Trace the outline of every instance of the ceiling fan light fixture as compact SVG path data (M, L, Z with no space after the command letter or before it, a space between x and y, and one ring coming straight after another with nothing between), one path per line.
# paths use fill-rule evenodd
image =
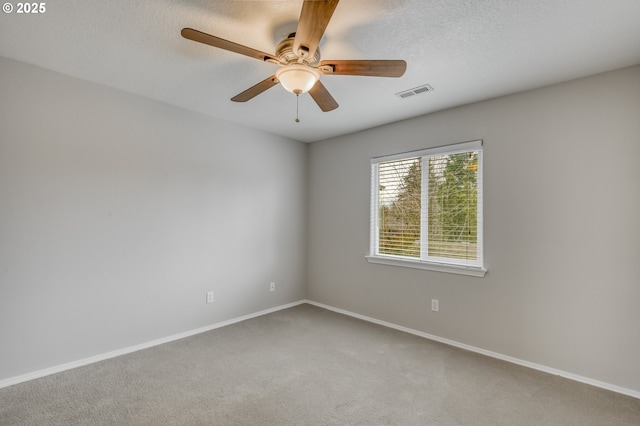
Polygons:
M327 75L371 76L376 77L401 77L406 69L406 62L402 60L340 60L320 61L321 56L319 46L328 24L340 0L304 0L296 30L278 44L274 55L190 28L183 28L181 34L184 38L265 62L280 66L273 75L269 77L231 98L232 102L245 102L281 83L285 90L297 95L308 93L313 100L323 112L333 111L339 106L320 79L320 74Z
M289 64L278 69L275 74L279 81L286 90L297 95L308 92L320 78L320 73L315 69L305 65L297 63Z

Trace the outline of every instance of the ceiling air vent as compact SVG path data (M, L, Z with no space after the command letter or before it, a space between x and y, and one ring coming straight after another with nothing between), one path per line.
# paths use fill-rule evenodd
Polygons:
M405 98L413 96L419 94L433 91L434 89L430 85L426 84L425 85L419 86L412 89L407 90L394 94L397 96L401 98Z

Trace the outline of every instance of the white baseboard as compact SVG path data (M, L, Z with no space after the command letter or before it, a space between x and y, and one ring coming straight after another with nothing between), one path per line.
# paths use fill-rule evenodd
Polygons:
M0 389L6 387L105 360L184 338L264 315L306 303L325 309L421 337L512 363L569 379L640 399L640 391L633 390L553 368L494 352L430 334L335 307L310 300L301 300L295 302L264 310L170 336L121 349L36 371L6 379L0 380Z
M305 299L295 302L283 305L246 315L188 331L136 345L63 364L6 379L0 380L0 389L13 385L35 379L72 369L101 361L174 341L219 328L281 310L286 309L305 303Z
M310 300L305 300L304 302L315 306L360 319L366 321L401 331L442 343L512 363L530 368L554 375L608 390L640 399L640 391L633 390L564 371L520 359L494 352L426 333L370 317L351 312L346 310L327 305Z

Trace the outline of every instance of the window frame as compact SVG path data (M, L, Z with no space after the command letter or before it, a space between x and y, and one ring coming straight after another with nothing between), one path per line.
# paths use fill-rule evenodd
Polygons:
M371 159L370 235L370 251L366 258L369 263L421 269L480 277L484 277L487 271L484 265L483 242L483 140L478 140L467 142L377 157ZM477 175L478 189L478 211L477 260L470 263L462 259L425 257L426 247L424 246L428 237L425 231L428 224L421 220L421 253L420 258L383 254L379 254L379 185L378 164L398 160L420 157L422 162L422 186L421 195L422 211L426 212L428 200L428 173L423 172L429 168L425 166L430 156L464 153L471 151L478 151L478 171Z

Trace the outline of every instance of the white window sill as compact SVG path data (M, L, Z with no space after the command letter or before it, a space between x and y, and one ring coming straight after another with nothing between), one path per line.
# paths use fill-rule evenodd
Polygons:
M450 273L480 277L484 277L487 271L487 269L481 267L457 265L450 264L436 263L418 260L381 256L372 256L365 256L368 262L371 263L419 269Z

